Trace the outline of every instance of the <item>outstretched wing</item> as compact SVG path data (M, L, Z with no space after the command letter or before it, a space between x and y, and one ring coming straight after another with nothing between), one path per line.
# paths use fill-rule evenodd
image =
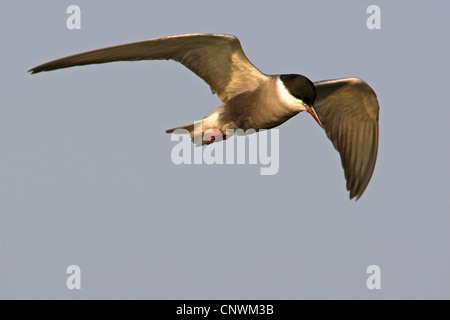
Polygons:
M315 82L317 94L315 105L315 109L329 138L340 155L347 182L347 189L350 193L350 199L354 198L359 199L365 190L371 178L374 169L377 156L379 128L378 122L379 106L376 95L370 86L362 80L355 78L340 79Z
M210 85L212 92L217 94L223 102L238 94L247 91L252 91L257 88L259 83L267 77L253 66L245 55L238 39L230 35L193 34L161 38L100 49L74 55L52 61L33 68L29 72L34 73L90 64L97 64L118 61L159 60L174 60L183 64Z

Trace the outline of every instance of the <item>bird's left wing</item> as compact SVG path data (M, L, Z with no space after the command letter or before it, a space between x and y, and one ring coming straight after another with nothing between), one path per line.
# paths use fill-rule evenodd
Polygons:
M368 84L357 78L340 79L315 82L317 94L314 107L329 138L340 155L347 182L347 189L350 193L350 199L355 197L359 199L365 190L371 178L377 157L379 128L378 122L379 106L376 94Z
M161 60L173 60L181 63L200 77L210 85L212 92L217 94L223 102L240 93L256 89L261 81L265 80L266 76L253 66L244 54L240 42L236 37L229 35L203 34L190 34L184 35L167 37L110 47L77 54L45 63L29 70L31 73L35 73L76 66L105 63L116 61Z

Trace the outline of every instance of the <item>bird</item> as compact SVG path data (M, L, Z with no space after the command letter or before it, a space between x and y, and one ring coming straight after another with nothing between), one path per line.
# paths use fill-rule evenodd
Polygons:
M196 126L192 123L167 130L167 134L179 129L186 129L194 141L201 141L201 144L207 144L230 138L226 134L232 130L241 129L245 131L252 128L256 131L277 127L302 111L307 111L324 131L340 155L350 199L359 200L368 185L374 171L378 150L379 124L379 105L375 91L364 81L358 78L342 78L313 82L304 75L296 74L285 74L271 75L265 74L255 67L247 58L237 37L225 34L186 34L142 41L99 49L72 55L42 64L29 70L31 74L70 67L119 61L160 60L171 60L179 62L205 81L210 86L212 93L217 95L221 101L221 105L201 120L201 126ZM199 135L204 138L196 140Z

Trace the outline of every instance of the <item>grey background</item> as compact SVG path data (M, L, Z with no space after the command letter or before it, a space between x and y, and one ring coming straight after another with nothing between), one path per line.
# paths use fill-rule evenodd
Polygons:
M1 1L0 6L1 63L0 88L0 298L146 298L189 299L417 298L450 298L449 218L450 208L449 131L449 1L193 1ZM265 73L301 73L315 80L354 76L364 78L378 93L380 105L380 147L375 173L364 196L357 202L349 201L339 155L312 118L303 112L280 127L280 172L274 176L259 176L259 165L173 165L169 156L174 143L163 130L200 119L219 105L218 97L212 96L207 85L179 63L165 61L122 63L75 68L32 76L25 71L43 62L91 49L171 35L199 32L232 34L238 36L249 59ZM366 29L366 7L371 4L381 5L383 29L375 31ZM78 3L82 12L82 30L72 32L66 28L66 7ZM66 288L66 268L75 263L82 269L82 289L70 291ZM382 290L371 291L366 288L366 268L375 263L382 271Z

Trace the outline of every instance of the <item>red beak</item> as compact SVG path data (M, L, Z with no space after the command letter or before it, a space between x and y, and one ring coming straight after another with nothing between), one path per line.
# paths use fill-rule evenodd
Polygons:
M310 107L306 105L304 105L306 109L317 122L321 127L323 127L319 118L314 109L315 108Z

